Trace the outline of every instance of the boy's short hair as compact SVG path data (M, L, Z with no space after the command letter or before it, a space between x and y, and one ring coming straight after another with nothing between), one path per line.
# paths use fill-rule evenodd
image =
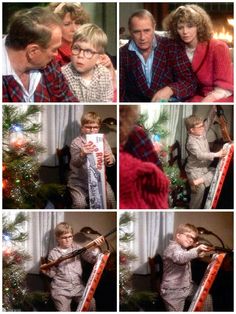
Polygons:
M96 25L91 23L87 23L79 27L75 32L73 37L73 41L72 46L76 41L89 42L96 49L98 53L104 53L107 45L107 40L108 42L107 36L103 30L99 27Z
M194 226L194 225L187 223L185 224L180 224L177 228L175 232L175 237L178 234L182 234L188 232L195 232L196 234L197 235L198 235L198 231L197 227Z
M57 224L57 225L55 229L55 234L56 238L58 238L62 235L64 234L71 233L73 236L73 230L72 226L65 222L64 222Z
M100 127L102 120L101 118L97 113L93 112L86 112L88 113L84 113L81 118L81 126L85 126L83 125L88 124L97 123Z
M201 117L194 115L192 115L190 116L186 118L185 118L184 122L185 120L185 125L188 132L191 128L193 128L197 125L203 122L203 119Z

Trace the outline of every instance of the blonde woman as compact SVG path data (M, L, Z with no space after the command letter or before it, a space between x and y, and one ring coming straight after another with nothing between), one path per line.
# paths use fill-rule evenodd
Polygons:
M213 28L211 20L205 10L197 5L184 5L171 12L164 21L164 29L169 31L171 37L178 41L182 42L187 55L192 64L192 68L196 75L198 80L198 90L197 95L193 97L190 101L195 102L233 102L233 68L229 49L226 43L220 40L213 39Z
M89 15L85 10L80 3L73 2L69 3L62 2L60 3L56 2L49 4L50 9L58 16L62 23L62 45L58 50L58 54L56 59L60 64L61 66L66 64L70 62L71 52L71 47L73 36L76 30L82 25L89 22Z

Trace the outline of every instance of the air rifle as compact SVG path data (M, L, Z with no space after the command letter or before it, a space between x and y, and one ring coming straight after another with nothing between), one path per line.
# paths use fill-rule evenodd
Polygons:
M40 268L41 271L45 271L54 266L57 266L62 262L66 260L74 257L83 253L88 249L96 245L96 241L100 236L98 238L90 242L86 245L80 249L74 251L65 255L60 256L57 260L51 261L50 261L47 263L41 265ZM116 228L110 231L110 232L103 236L105 238L112 234L112 233L116 232Z

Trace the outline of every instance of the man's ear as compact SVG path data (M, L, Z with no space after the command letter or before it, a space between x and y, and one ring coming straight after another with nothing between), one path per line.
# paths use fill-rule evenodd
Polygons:
M28 56L30 59L35 56L39 53L41 49L39 45L37 44L32 43L32 44L27 45L26 50L26 52Z

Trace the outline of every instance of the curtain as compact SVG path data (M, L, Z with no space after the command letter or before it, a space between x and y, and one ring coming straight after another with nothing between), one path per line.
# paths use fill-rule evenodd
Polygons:
M145 274L149 273L148 257L152 257L157 254L162 254L164 250L168 245L169 241L172 237L174 225L174 213L172 212L165 213L159 212L135 212L134 215L134 219L129 225L129 232L134 232L134 239L128 243L129 249L138 259L132 263L132 272L139 274Z
M26 263L26 269L28 273L35 273L35 274L39 273L40 261L41 257L46 257L51 249L56 246L56 243L54 235L54 229L57 224L64 221L64 212L34 212L28 212L28 221L26 225L26 230L28 233L28 239L25 243L25 250L31 255L32 259Z
M179 115L183 118L179 120L179 123L176 132L176 133L180 136L175 139L179 140L181 147L181 153L183 161L187 156L187 153L185 147L187 135L187 131L185 126L184 119L189 116L193 114L193 105L183 105L185 106L180 106L181 108L181 115Z
M56 166L58 162L56 155L56 148L62 148L66 145L70 145L72 140L79 135L80 125L80 120L83 113L83 105L49 105L47 106L43 106L43 110L41 114L40 121L42 124L42 129L39 135L39 141L46 149L44 153L40 155L40 160L43 166Z

